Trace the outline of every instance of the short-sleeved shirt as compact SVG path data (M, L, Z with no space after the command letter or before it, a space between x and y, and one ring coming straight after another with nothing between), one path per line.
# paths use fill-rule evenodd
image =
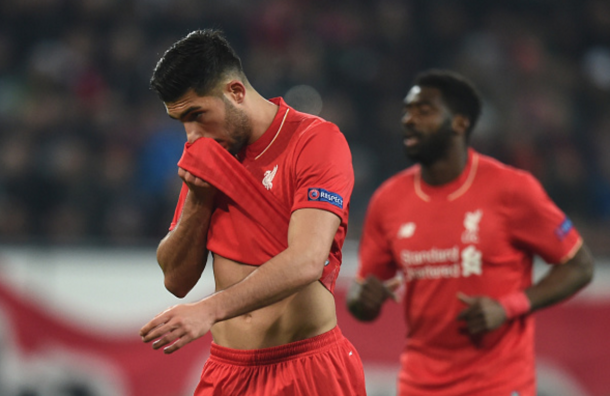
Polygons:
M497 298L531 286L533 255L540 255L547 263L563 263L573 256L582 243L579 235L563 212L551 201L537 180L528 173L502 164L470 149L465 169L456 180L441 186L430 186L421 179L420 165L413 166L389 179L375 192L368 209L359 251L360 266L358 272L360 279L372 273L384 281L402 271L406 280L404 307L408 333L401 359L400 388L409 395L535 395L535 383L533 333L534 319L530 316L520 317L483 336L472 338L463 331L464 324L456 320L457 314L466 307L457 298L458 291L471 296L486 296Z
M337 278L342 258L341 250L347 231L350 198L353 187L354 177L350 150L345 138L336 125L315 116L299 112L289 106L279 97L270 100L279 106L278 112L268 129L258 140L244 148L237 156L242 165L257 179L273 198L283 206L289 214L302 208L315 208L332 212L342 220L332 244L330 254L320 281L332 292ZM236 204L223 194L218 194L216 201L216 207L212 216L208 232L207 248L212 252L221 256L244 264L261 265L275 255L269 248L267 230L253 227L252 220L241 211L236 210ZM183 186L170 230L174 228L179 219L188 188ZM287 242L287 234L283 237Z

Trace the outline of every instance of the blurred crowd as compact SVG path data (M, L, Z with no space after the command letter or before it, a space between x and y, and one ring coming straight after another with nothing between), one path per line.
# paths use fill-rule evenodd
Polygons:
M315 113L339 125L351 146L357 182L352 199L349 237L358 238L366 207L373 190L385 179L410 164L402 154L399 122L403 99L415 74L430 67L455 69L474 81L485 99L484 114L471 143L478 150L537 175L553 199L568 213L597 253L610 255L610 60L610 3L606 0L515 0L510 2L418 0L206 0L3 0L0 4L0 243L49 243L140 244L157 243L170 224L180 185L176 172L185 137L180 124L168 118L161 103L147 86L155 63L170 44L196 28L222 28L242 58L246 73L255 88L266 97L282 96L297 109Z

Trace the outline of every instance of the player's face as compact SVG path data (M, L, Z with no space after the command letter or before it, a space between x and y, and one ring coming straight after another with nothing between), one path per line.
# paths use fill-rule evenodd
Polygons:
M436 88L413 86L405 98L403 114L401 121L403 128L403 144L406 155L413 161L422 163L424 165L429 165L444 157L450 148L452 139L455 135L452 125L453 116L442 100L441 92Z
M248 142L252 133L251 123L246 113L237 107L228 99L224 95L218 96L211 95L207 96L200 96L191 90L186 93L183 97L174 102L166 103L167 112L170 117L181 121L185 128L188 143L192 143L201 137L205 137L214 139L232 154L237 154Z

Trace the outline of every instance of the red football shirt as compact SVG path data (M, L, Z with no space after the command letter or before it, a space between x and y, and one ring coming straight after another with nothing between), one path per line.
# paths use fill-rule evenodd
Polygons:
M329 257L321 281L332 293L343 257L341 251L347 231L349 204L354 181L350 150L344 136L335 125L318 117L299 112L288 106L280 97L270 100L279 106L277 114L267 131L254 143L245 147L237 156L242 164L289 213L304 208L316 208L329 211L340 217L341 223L332 245ZM237 208L238 203L234 202L223 194L218 194L216 202L216 208L212 216L208 233L207 247L211 252L244 264L262 265L276 254L268 241L270 237L267 230L254 226L250 216ZM174 228L179 219L188 188L183 186L170 230ZM287 234L283 236L287 242Z
M502 164L471 149L466 168L458 179L441 186L429 186L422 179L419 165L414 166L389 179L375 192L368 209L359 251L360 263L358 275L361 279L372 273L385 281L401 271L406 279L404 304L408 333L401 359L402 369L398 380L401 395L535 396L534 319L531 315L518 318L481 337L471 338L460 329L465 325L455 319L464 306L456 296L459 291L472 296L482 295L497 298L532 285L532 257L539 254L547 263L563 263L573 256L583 242L569 220L548 197L541 186L530 174Z

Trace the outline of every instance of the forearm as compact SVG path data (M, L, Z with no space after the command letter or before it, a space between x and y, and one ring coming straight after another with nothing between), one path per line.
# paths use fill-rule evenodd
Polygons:
M157 260L164 274L166 288L178 297L184 297L198 281L205 267L208 253L206 247L208 227L213 209L213 198L203 201L194 200L190 191L185 201L180 220L174 229L161 241L157 250Z
M204 306L213 313L214 323L233 318L278 302L290 296L319 279L324 267L324 260L305 256L294 251L289 248L256 269L241 281L223 290L217 292L200 302Z
M319 279L324 271L324 262L328 257L333 239L341 220L332 213L316 209L300 209L292 213L288 234L288 248L253 271L241 281L201 301L203 305L213 312L214 322L226 320L275 303L295 293Z
M531 305L531 312L557 303L573 295L585 286L591 281L593 274L593 259L587 247L583 245L572 259L563 264L553 266L546 276L534 285L525 291Z

